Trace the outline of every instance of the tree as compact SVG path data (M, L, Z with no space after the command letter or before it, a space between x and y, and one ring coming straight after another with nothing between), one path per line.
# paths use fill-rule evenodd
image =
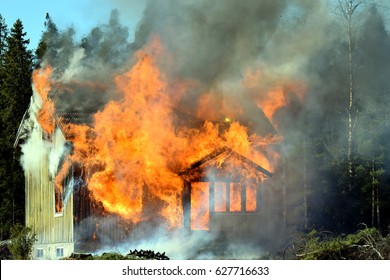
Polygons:
M321 104L320 106L308 107L306 113L310 119L308 130L311 134L307 146L310 151L307 156L308 166L315 167L309 172L308 183L313 187L308 200L309 227L347 233L355 229L357 224L363 222L385 232L390 222L390 175L388 171L390 167L390 152L388 141L390 134L390 90L388 79L390 72L390 35L386 28L383 16L373 4L368 9L357 1L338 1L338 9L342 17L343 28L340 33L336 33L330 47L318 51L311 61L309 70L320 78L309 84L313 94L308 96L311 100L307 104ZM340 21L335 21L333 26L340 27Z
M45 55L50 65L57 54L56 52L58 48L52 47L57 45L58 38L59 36L59 32L57 27L47 12L46 17L44 24L46 30L42 34L42 36L38 44L38 46L35 52L36 60L35 64L35 68L39 68L40 64L43 62ZM50 46L50 48L47 47Z
M365 223L384 231L390 223L388 205L389 201L389 184L388 177L389 163L388 140L390 130L389 123L390 111L388 105L390 101L389 95L390 91L388 80L390 73L390 34L386 29L386 25L382 14L378 7L373 5L364 11L364 17L361 23L359 30L361 34L357 39L358 48L356 49L355 56L356 65L359 65L359 70L355 74L356 87L360 90L356 93L359 101L362 105L360 109L359 118L355 132L356 149L357 155L363 159L362 163L358 166L359 170L356 180L362 188L362 201L365 214Z
M30 99L32 95L31 78L32 68L32 55L31 51L27 49L29 40L25 38L26 34L23 30L23 23L18 19L14 24L6 41L7 47L4 55L3 64L1 69L2 77L0 92L0 180L1 203L0 208L1 231L6 235L12 225L16 223L24 220L24 178L23 171L19 163L20 155L20 149L14 149L13 146L19 125L29 105Z
M8 33L7 26L3 17L0 14L0 69L4 68L3 67L4 56L6 49L7 44L6 41ZM0 79L1 82L2 79ZM1 78L1 75L0 77Z
M354 19L355 13L357 9L362 3L362 1L352 0L338 0L340 9L346 30L347 40L348 69L349 73L348 104L346 109L348 118L347 143L347 159L348 181L348 186L349 190L352 190L353 171L353 157L354 139L353 134L354 128L356 124L357 112L358 112L355 105L355 95L354 72L354 57L356 49L356 42L354 24Z
M8 246L14 258L18 260L27 260L31 258L34 243L36 242L36 235L30 227L24 227L20 224L15 224L11 229L11 237L10 235L11 241Z

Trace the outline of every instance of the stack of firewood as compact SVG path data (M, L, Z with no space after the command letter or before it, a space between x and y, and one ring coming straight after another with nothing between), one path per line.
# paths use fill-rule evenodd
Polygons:
M136 250L130 250L129 254L127 254L127 257L134 256L139 257L143 259L147 259L162 260L169 260L169 256L168 258L165 254L165 252L161 253L159 252L155 252L152 250L143 250L141 249L140 251Z

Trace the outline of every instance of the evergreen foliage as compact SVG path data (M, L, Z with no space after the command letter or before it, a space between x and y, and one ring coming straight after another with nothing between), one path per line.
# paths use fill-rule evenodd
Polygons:
M353 129L353 151L350 159L352 174L347 173L347 129L348 123L345 113L348 102L346 94L349 82L348 76L349 72L345 49L348 44L341 37L335 36L334 48L323 50L315 55L310 67L320 80L309 86L314 93L306 103L321 104L320 112L317 106L306 107L302 117L309 119L306 129L307 139L311 139L307 145L308 153L306 166L312 167L307 184L310 189L308 197L309 228L315 228L319 230L327 230L337 233L352 233L358 224L362 222L383 232L387 232L390 221L390 153L388 142L390 135L389 116L390 88L387 80L390 74L390 33L386 30L383 18L374 5L361 11L359 26L355 26L354 61L354 103L355 117ZM303 160L300 158L291 160Z
M8 246L14 258L18 260L26 260L30 259L32 254L33 246L36 240L36 236L31 227L24 227L20 224L15 224L11 229L11 237L10 235L11 241Z
M31 81L32 65L32 53L28 48L29 40L25 38L26 34L23 30L23 25L21 21L17 20L11 29L8 36L3 20L0 29L1 40L6 39L4 43L2 52L0 68L0 75L1 79L0 84L0 191L1 195L0 214L1 239L7 238L10 229L13 224L24 221L24 175L20 163L20 149L14 149L13 145L16 137L17 131L24 114L29 106L30 99L32 95Z
M296 258L306 260L377 260L390 259L390 235L385 237L381 235L377 229L365 227L365 228L356 232L356 233L343 236L330 237L314 230L298 239L296 245Z

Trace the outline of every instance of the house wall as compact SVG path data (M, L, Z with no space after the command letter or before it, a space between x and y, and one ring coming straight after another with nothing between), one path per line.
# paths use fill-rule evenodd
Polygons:
M36 234L37 240L33 249L33 259L58 259L69 256L74 251L73 226L73 194L71 194L68 200L63 206L63 211L60 215L55 213L55 190L53 181L49 174L49 153L41 153L47 155L40 158L33 170L29 169L25 170L25 176L26 180L25 184L26 198L26 226L32 227ZM59 252L63 252L62 256L56 256L56 249L59 248ZM38 249L42 250L43 255L38 258Z

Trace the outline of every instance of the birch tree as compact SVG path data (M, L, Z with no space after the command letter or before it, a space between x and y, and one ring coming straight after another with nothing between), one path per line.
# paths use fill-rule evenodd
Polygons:
M342 17L342 21L346 32L347 48L348 64L349 78L348 85L349 83L348 92L348 103L346 108L348 121L347 119L348 126L347 133L347 149L346 153L347 159L348 183L348 189L352 191L353 169L354 138L353 133L358 113L355 104L355 92L354 69L354 56L356 48L356 33L357 11L363 2L359 0L338 0L339 7L338 7Z

